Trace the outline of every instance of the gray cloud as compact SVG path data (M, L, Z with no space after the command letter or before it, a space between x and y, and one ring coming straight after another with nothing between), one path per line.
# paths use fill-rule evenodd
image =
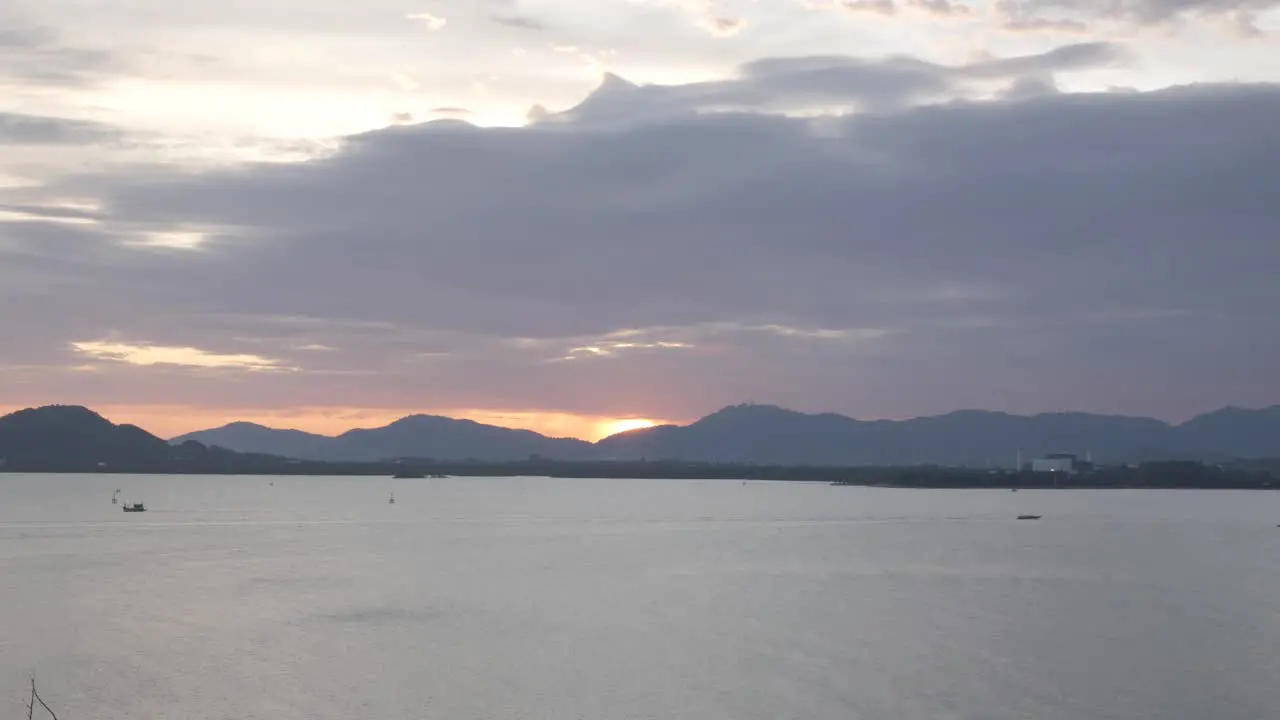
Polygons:
M710 16L705 19L704 25L713 36L720 37L730 37L735 35L747 28L749 23L743 18L716 16Z
M52 86L76 86L96 83L120 65L119 57L109 51L68 46L60 41L56 33L46 28L9 24L8 28L0 29L0 83L6 78L16 82Z
M1054 19L1034 17L1029 17L1024 13L1018 13L1008 19L1004 26L1007 31L1022 33L1045 32L1078 34L1088 31L1088 25L1082 21L1058 18Z
M1003 97L1014 100L1034 98L1057 93L1058 89L1051 78L1024 77L1017 80L1008 87L1003 94Z
M962 66L945 66L905 57L874 61L843 56L796 57L759 60L743 65L738 78L674 86L637 86L615 75L607 75L603 84L581 104L564 112L544 117L543 121L595 125L647 122L708 111L726 110L745 111L794 110L807 105L828 106L855 106L869 110L890 110L933 98L961 96L966 82L1037 77L1107 65L1123 60L1123 51L1108 43L1084 43L1064 46L1042 54L989 60Z
M884 15L892 15L896 14L897 6L894 0L844 0L840 5L841 9L854 13L870 13Z
M1058 94L1045 77L1115 57L1109 46L1079 46L1040 56L944 68L914 61L807 58L753 62L735 83L664 88L604 87L627 96L607 122L573 122L520 129L479 129L456 121L394 127L353 137L331 158L201 173L82 177L50 192L98 193L103 225L0 224L0 272L4 305L23 309L0 317L0 332L30 341L0 351L0 364L75 364L72 339L145 343L270 357L305 372L228 381L212 374L147 376L113 368L113 393L192 401L454 406L479 404L683 416L745 398L870 415L900 415L974 405L1023 410L1068 407L1182 414L1225 402L1256 404L1280 400L1273 369L1280 360L1277 216L1280 182L1280 87L1196 85L1149 93ZM670 112L737 97L767 107L778 98L869 95L899 98L946 87L958 77L1014 84L1016 99L915 106L878 101L879 111L817 120L755 114ZM213 227L200 250L180 252L126 246L127 235L176 227ZM93 384L69 371L55 383L66 393ZM35 272L57 283L17 283Z
M967 5L947 0L908 0L908 5L919 9L929 14L939 17L967 17L972 14L970 9Z
M534 18L526 16L512 15L493 15L489 18L494 22L501 25L522 30L539 31L544 31L549 28L544 22Z
M119 139L119 134L116 130L97 123L61 118L29 115L5 112L0 112L0 145L70 145L101 142Z
M1118 2L1110 0L1001 0L996 3L996 8L1009 18L1011 27L1018 29L1047 29L1063 31L1078 31L1091 19L1121 20L1141 24L1155 24L1168 22L1180 17L1204 15L1232 16L1251 28L1254 13L1280 7L1278 0L1122 0Z

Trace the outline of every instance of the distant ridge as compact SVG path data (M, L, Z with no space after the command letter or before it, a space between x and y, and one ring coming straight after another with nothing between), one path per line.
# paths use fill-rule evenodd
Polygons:
M203 444L213 444L240 452L273 454L288 457L308 457L332 439L322 435L287 429L276 429L253 423L240 421L231 423L216 429L191 433L171 441L178 444L188 441L195 441ZM201 438L216 434L218 442L209 443Z
M429 415L410 415L378 428L350 430L334 438L286 429L279 430L248 423L234 423L217 428L190 433L173 439L175 443L194 441L241 452L257 452L309 460L370 462L398 458L429 458L441 460L475 460L489 462L526 460L532 456L569 460L591 459L594 455L593 445L586 441L564 438L550 438L534 432L483 424L468 420Z
M371 455L397 454L378 461L333 461L298 459L207 446L190 438L168 443L132 425L117 425L81 406L54 406L25 410L0 418L0 472L354 475L390 475L412 466L416 471L466 475L553 475L575 477L821 479L920 487L991 487L1010 482L1004 473L986 472L984 463L971 460L984 450L1018 442L1025 457L1050 450L1077 450L1077 443L1104 464L1141 463L1137 469L1119 468L1087 476L1107 487L1275 487L1280 480L1279 407L1260 410L1223 409L1175 427L1149 419L1065 413L1027 417L971 411L905 421L859 421L833 414L810 415L768 406L742 405L726 408L689 425L631 431L592 444L574 440L556 440L532 433L431 416L412 416L382 428L354 431L335 438L285 432L282 438L307 443L316 436L324 451L346 456L355 447ZM232 432L262 440L279 431L245 424L233 424ZM1222 469L1193 463L1147 461L1221 458ZM565 454L584 452L588 457L570 459L537 453L513 458L532 449ZM1023 473L1017 481L1031 487L1038 481L1033 473ZM483 460L481 454L514 456L508 460ZM1232 447L1238 460L1227 460L1226 445ZM947 469L938 466L967 466L972 469Z
M382 427L349 431L334 438L243 423L183 435L171 442L195 441L242 452L267 453L310 460L373 461L399 457L493 461L523 460L533 456L562 460L675 460L730 463L801 465L909 465L926 464L1011 467L1019 450L1026 458L1051 452L1073 452L1100 462L1130 462L1181 459L1216 461L1240 458L1280 457L1280 406L1258 409L1223 408L1175 426L1152 418L1070 412L1023 416L994 411L966 410L900 421L862 421L834 413L806 414L770 405L740 404L726 407L685 426L670 425L625 432L591 443L432 415L413 415Z

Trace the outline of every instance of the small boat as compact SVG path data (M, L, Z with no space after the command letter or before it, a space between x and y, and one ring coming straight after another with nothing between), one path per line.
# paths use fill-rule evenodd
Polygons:
M392 479L422 479L426 477L424 474L407 471L402 471L394 474Z
M112 504L118 504L118 497L120 493L120 489L116 489L113 494L111 500Z
M1021 515L1017 516L1017 520L1038 520L1043 517L1040 515L1033 515L1025 514L1027 515Z
M125 504L122 509L125 512L145 512L146 509L143 503L135 503L131 505Z
M391 504L395 504L395 502L394 493L391 493L388 503Z

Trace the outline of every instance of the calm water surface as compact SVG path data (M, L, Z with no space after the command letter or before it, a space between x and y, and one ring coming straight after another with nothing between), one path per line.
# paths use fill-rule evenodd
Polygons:
M83 718L668 719L726 720L835 719L1271 719L1280 711L1280 493L1072 491L910 491L767 483L513 479L236 478L0 475L0 717L22 717L30 672L62 720ZM150 512L125 515L109 499L118 486L124 501L146 501ZM1011 520L1024 511L1045 514L1040 523Z

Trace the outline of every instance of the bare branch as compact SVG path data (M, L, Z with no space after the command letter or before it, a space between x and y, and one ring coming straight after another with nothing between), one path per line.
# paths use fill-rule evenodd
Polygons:
M37 701L45 709L54 720L58 719L54 712L39 695L37 691L34 676L32 676L31 683L31 699L29 706L28 720L32 720L34 705Z

